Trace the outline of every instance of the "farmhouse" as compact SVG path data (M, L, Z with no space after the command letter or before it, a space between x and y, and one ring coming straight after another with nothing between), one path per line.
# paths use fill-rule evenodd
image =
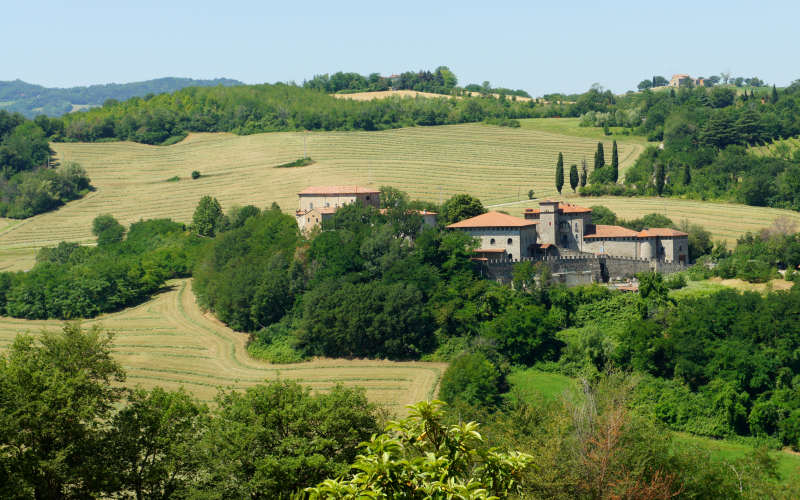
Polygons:
M378 208L380 204L380 191L372 188L368 188L352 185L354 186L315 186L309 187L298 193L299 201L299 207L296 211L295 215L299 228L303 231L308 231L330 219L339 207L358 201L367 206ZM420 215L424 226L435 226L438 213L425 210L412 210ZM381 213L386 213L386 209L381 209Z
M526 257L559 257L590 255L598 255L684 264L688 263L688 234L668 228L647 228L639 232L619 226L592 224L590 208L549 200L540 201L540 209L526 209L523 219L496 212L491 212L450 225L450 229L463 230L480 239L480 247L476 252L479 258L495 259L500 258L510 258L516 260Z

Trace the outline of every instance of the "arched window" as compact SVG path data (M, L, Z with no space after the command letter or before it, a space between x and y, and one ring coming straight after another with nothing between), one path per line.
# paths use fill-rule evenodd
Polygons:
M495 244L495 239L493 238L491 239L490 240L490 244L493 245Z
M511 245L513 240L511 239L513 238L508 238L507 243L509 245Z

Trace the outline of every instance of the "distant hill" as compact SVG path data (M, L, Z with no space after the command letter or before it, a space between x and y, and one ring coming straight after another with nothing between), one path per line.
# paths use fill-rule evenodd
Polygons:
M68 88L49 88L19 80L9 81L0 81L0 108L12 112L18 112L30 118L40 114L51 116L59 116L76 110L99 106L110 99L121 101L134 97L142 97L152 94L170 93L188 87L205 87L221 85L226 86L243 85L240 81L224 78L209 80L201 80L186 78L165 77L146 81L121 84L114 83Z

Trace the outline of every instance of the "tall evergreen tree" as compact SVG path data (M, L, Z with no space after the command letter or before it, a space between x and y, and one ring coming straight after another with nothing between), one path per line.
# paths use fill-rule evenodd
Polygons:
M570 185L574 193L579 183L579 176L578 169L576 164L572 164L570 168L569 178L570 180Z
M580 181L580 185L581 187L585 187L587 183L588 174L587 167L587 163L585 157L582 161L581 170Z
M563 154L559 152L556 168L556 174L555 183L558 193L561 194L564 182Z
M602 142L598 142L597 149L595 154L595 158L594 169L596 170L605 166L604 148Z
M654 168L654 181L657 194L660 196L662 195L665 184L665 178L666 174L664 164L660 161L656 161Z
M684 166L683 175L683 182L684 186L688 186L690 184L691 180L691 171L690 167L688 163L687 162Z
M775 85L773 84L771 97L771 101L772 103L776 103L778 100L778 92Z
M614 139L612 149L612 155L611 164L612 172L611 179L615 184L618 180L619 171L619 167L618 148L616 140Z

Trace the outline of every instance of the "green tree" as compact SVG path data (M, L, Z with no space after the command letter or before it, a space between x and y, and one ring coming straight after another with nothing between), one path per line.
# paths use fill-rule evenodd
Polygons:
M779 96L776 86L773 84L771 95L771 101L773 104L778 102Z
M591 223L594 224L610 225L614 225L618 224L618 220L616 215L613 211L606 207L601 205L596 205L591 207L592 211L592 216Z
M484 499L513 497L521 493L526 470L534 463L534 456L514 451L506 453L495 449L481 450L479 445L483 440L474 421L450 426L444 424L443 402L434 400L410 406L409 418L387 424L384 434L376 435L362 445L363 450L351 468L352 472L339 478L326 480L306 491L311 499L359 499L363 498L386 499L465 498L478 500Z
M367 401L363 389L350 389L335 385L328 391L315 394L294 382L282 381L251 387L244 391L222 392L216 399L218 407L199 450L206 457L203 473L196 487L203 493L195 496L207 498L288 498L291 493L319 482L325 478L343 475L356 458L358 446L378 431L376 407Z
M452 361L442 377L439 393L439 397L451 404L459 402L474 406L478 406L490 408L495 408L501 403L501 393L505 383L503 375L493 363L483 354L479 352L463 354Z
M199 445L207 427L207 409L183 391L169 392L158 387L150 391L139 389L131 390L127 398L127 404L114 416L106 446L112 458L103 475L109 479L108 491L132 491L137 500L156 498L184 497L198 480L204 458L198 453Z
M572 164L570 168L569 177L570 182L570 186L575 193L579 183L579 177L578 168L576 164Z
M199 235L202 236L212 237L216 234L223 215L222 209L217 199L210 196L203 196L200 200L193 215L192 229Z
M582 160L581 166L580 181L580 185L581 187L585 187L587 183L588 174L587 163L585 158L583 159Z
M594 168L596 170L600 169L605 166L605 160L603 143L598 141L597 148L595 153L595 157Z
M657 161L654 166L654 183L655 189L658 195L661 196L663 192L665 185L665 180L666 176L664 164L662 161Z
M0 141L0 176L8 178L19 172L27 171L46 164L52 152L43 130L33 122L26 122L17 126Z
M0 356L0 450L0 496L7 498L39 498L44 499L98 497L102 489L98 481L105 473L109 458L102 443L107 428L106 423L121 396L124 373L111 354L111 336L97 327L84 331L78 324L68 323L59 334L46 331L36 340L27 334L18 336L7 353Z
M619 174L619 164L618 151L617 140L613 140L612 153L611 167L612 169L611 180L614 184L618 182Z
M104 246L122 241L125 233L125 229L111 214L104 214L98 216L93 220L92 229L93 234L96 236L98 246Z
M445 202L442 207L442 217L445 224L450 224L486 213L486 210L479 199L467 194L456 194Z
M682 181L684 186L689 186L691 182L691 169L689 163L684 164Z
M561 194L564 183L564 175L563 154L559 152L556 168L555 181L555 185L559 194Z

